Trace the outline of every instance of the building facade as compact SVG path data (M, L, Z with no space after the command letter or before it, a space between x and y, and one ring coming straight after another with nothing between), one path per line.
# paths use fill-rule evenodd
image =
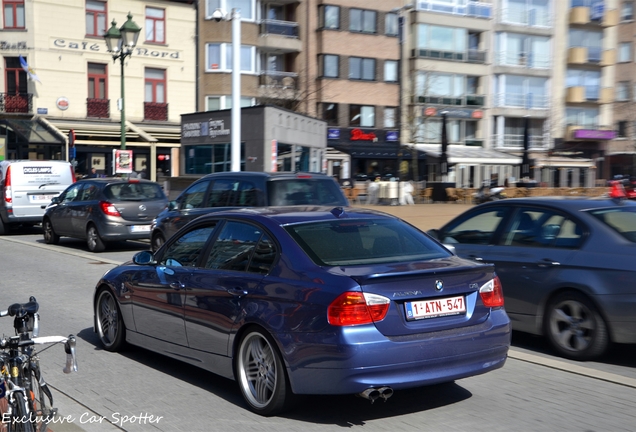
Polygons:
M3 156L9 159L62 159L75 160L77 173L88 173L94 166L100 174L112 175L113 150L121 147L121 122L122 72L124 81L126 148L133 151L133 169L155 179L158 174L178 175L178 150L180 146L180 115L195 109L196 12L194 3L188 1L72 0L61 2L16 0L4 3L1 47L4 73L0 74L0 89L4 90L0 107L0 133L4 142ZM120 27L125 22L129 13L141 29L137 45L122 67L107 50L103 36L115 20Z

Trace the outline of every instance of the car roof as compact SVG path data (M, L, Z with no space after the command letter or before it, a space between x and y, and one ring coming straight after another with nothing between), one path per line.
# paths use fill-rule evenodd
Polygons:
M88 182L109 183L150 183L154 184L157 183L147 179L133 178L130 179L117 177L99 177L95 178L84 178L77 181L76 183L81 182Z
M240 172L220 172L208 174L202 177L202 178L208 179L218 177L232 177L251 178L280 179L310 178L332 178L324 173L304 172L264 172L242 171Z
M636 201L612 199L607 197L581 197L559 196L553 197L539 197L513 198L485 203L478 206L479 207L491 206L524 205L543 205L555 207L575 212L596 208L607 208L623 206L636 206Z
M245 217L269 219L280 225L308 222L338 220L345 220L349 218L364 219L372 218L377 219L400 219L392 215L380 211L369 209L349 207L319 206L282 206L278 207L246 207L227 210L212 213L201 216L196 220L213 219L231 217Z

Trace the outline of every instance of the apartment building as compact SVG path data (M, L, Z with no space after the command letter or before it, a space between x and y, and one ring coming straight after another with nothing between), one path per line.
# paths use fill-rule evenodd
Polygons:
M113 150L121 148L121 99L124 94L126 148L133 151L133 169L154 179L158 173L178 175L176 160L180 143L180 114L195 110L195 29L196 10L192 1L76 0L53 2L42 0L4 0L0 47L3 69L0 78L0 154L7 159L75 159L77 173L87 173L94 167L102 174L112 175ZM126 58L123 67L107 50L104 35L115 21L118 28L127 21L128 13L141 30L137 44L131 56Z

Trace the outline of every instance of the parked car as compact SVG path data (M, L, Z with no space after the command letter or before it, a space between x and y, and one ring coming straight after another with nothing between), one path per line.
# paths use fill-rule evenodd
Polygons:
M603 354L611 342L636 344L636 202L598 198L542 197L538 198L517 198L483 204L466 211L439 229L428 232L444 243L452 245L459 256L483 262L493 263L502 282L506 299L506 310L512 321L513 329L546 337L556 352L562 356L577 360L592 359Z
M152 249L156 250L189 221L206 213L239 207L266 206L311 205L348 206L348 201L338 184L332 177L321 174L281 172L270 173L262 172L221 172L207 175L196 181L178 196L176 200L170 202L168 208L159 214L153 224L151 233Z
M0 236L13 227L30 226L41 223L45 209L53 197L57 196L75 181L74 171L70 163L66 161L56 160L45 161L41 160L34 161L28 160L6 160L0 162Z
M95 329L104 349L117 352L127 342L169 356L237 381L248 408L264 416L284 411L294 394L356 394L371 400L390 397L395 390L446 382L491 371L504 366L510 342L510 323L503 307L502 288L493 266L459 258L429 236L398 218L368 209L315 207L244 208L208 214L189 223L155 253L141 251L130 261L107 272L97 284L94 296Z
M89 251L99 252L104 250L107 242L116 241L148 239L153 219L167 206L168 200L159 184L147 180L114 178L81 179L69 187L57 197L53 198L42 219L44 241L49 244L58 244L61 235L86 240Z

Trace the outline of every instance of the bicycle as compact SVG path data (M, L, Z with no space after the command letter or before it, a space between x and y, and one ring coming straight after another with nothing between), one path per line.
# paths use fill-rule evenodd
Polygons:
M2 413L2 427L6 426L7 432L26 432L47 431L47 425L57 413L57 409L53 407L53 399L52 394L41 373L38 354L34 345L50 345L40 351L41 352L58 343L63 343L68 358L63 372L68 373L77 371L77 365L75 353L76 340L74 335L39 337L39 306L35 298L31 297L28 303L22 304L14 304L4 311L0 311L0 317L13 316L16 335L11 337L3 337L0 341L0 399L5 398L7 407L6 412Z

